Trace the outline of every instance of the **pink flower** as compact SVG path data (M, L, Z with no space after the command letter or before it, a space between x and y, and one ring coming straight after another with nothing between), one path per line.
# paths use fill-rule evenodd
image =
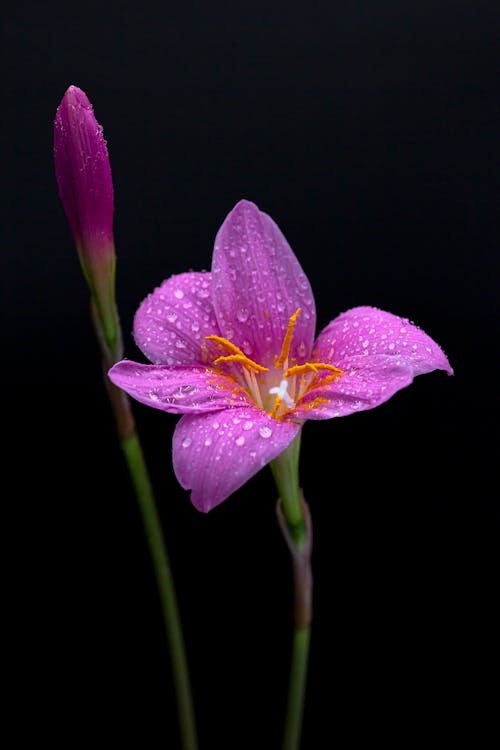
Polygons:
M288 447L307 419L327 419L377 407L419 375L440 369L453 374L444 352L426 333L405 319L371 307L357 307L335 318L314 340L316 317L314 300L310 284L287 241L274 221L249 201L240 201L227 217L216 237L211 272L190 272L172 276L143 301L136 314L134 328L136 343L153 364L146 365L124 360L109 370L111 380L140 402L171 413L184 415L177 424L173 440L173 465L178 480L185 489L192 489L191 500L197 508L205 512L215 507Z

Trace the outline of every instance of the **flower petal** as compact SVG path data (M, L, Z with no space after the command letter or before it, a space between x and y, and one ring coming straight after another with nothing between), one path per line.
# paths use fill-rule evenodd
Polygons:
M410 384L416 376L441 368L451 375L453 371L443 351L428 335L407 320L375 308L359 307L348 311L334 320L320 333L313 351L313 360L333 364L343 370L343 374L338 380L329 382L325 372L326 385L321 385L321 381L304 397L295 410L295 415L302 419L325 419L373 408L386 401L399 390Z
M137 345L150 361L156 364L179 365L187 365L201 364L201 355L200 351L206 335L220 334L211 300L211 274L207 272L190 272L172 276L143 301L136 313L134 321L134 335Z
M170 413L180 414L210 412L233 407L239 407L252 403L244 390L231 379L204 367L176 367L149 365L123 360L112 367L108 374L111 381L139 402Z
M295 327L290 354L290 361L302 363L307 359L313 344L316 318L314 298L309 282L283 234L273 220L250 202L241 200L227 217L216 236L212 267L213 304L222 335L237 344L248 356L266 366L272 365L274 358L279 355L289 319L300 306L301 311Z
M357 411L372 409L386 401L399 390L411 384L413 380L413 373L408 367L397 363L394 358L384 355L353 356L350 364L338 381L330 381L311 390L299 403L294 412L294 417L301 419L325 419L352 414Z
M342 369L348 368L353 357L363 357L383 355L393 358L395 362L408 367L415 376L428 373L436 369L441 369L452 375L453 371L442 349L422 330L406 319L372 307L356 307L342 314L331 322L319 335L314 347L313 360L334 364Z
M248 408L231 409L221 413L182 417L177 424L173 439L173 467L178 480L183 488L192 490L191 501L199 511L207 512L226 499L264 466L279 455L291 443L301 426L290 422L277 422L263 411L252 406Z

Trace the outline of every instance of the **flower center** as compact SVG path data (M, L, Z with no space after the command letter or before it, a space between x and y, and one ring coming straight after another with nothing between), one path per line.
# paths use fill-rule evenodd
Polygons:
M289 366L289 357L295 324L301 311L299 307L289 320L282 344L281 351L272 368L265 367L250 359L234 344L228 339L215 335L206 336L205 339L211 343L213 349L203 351L204 359L211 359L214 366L224 367L225 372L243 387L257 405L277 420L281 420L296 408L299 403L312 388L338 379L342 374L342 370L330 364L315 362Z

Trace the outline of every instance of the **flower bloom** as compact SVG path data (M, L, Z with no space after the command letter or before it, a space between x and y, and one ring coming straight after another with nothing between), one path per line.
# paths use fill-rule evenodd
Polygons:
M102 129L95 118L92 107L85 93L76 86L69 86L57 110L54 125L54 152L56 179L62 204L79 254L82 267L92 292L102 324L109 342L116 338L116 315L114 305L115 254L113 232L114 194L108 152Z
M306 420L330 419L379 406L418 375L441 369L453 374L443 350L425 333L407 320L372 307L355 307L336 318L314 339L316 319L314 299L310 284L287 241L274 221L249 201L240 201L227 217L216 237L211 272L190 272L172 276L143 301L135 315L134 334L138 346L153 364L148 365L122 360L109 371L110 379L137 400L169 413L183 414L174 431L172 460L177 478L183 488L192 490L191 499L197 508L205 512L216 506L288 447Z

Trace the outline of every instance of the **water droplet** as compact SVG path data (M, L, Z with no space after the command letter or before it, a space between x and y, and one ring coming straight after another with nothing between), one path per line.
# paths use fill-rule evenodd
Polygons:
M194 332L198 332L200 328L200 324L196 321L194 321L191 326L191 330Z
M212 425L213 429L217 430L218 428L219 430L219 424L218 422L214 422Z
M186 344L182 341L183 340L177 339L175 343L176 348L179 349L184 349L186 348Z
M269 438L272 434L272 430L269 426L265 425L259 428L259 433L262 438Z
M369 342L366 338L362 343L362 347L366 349L369 345Z
M307 347L304 341L303 341L298 344L297 349L297 354L301 357L305 357L307 353Z
M177 315L174 311L167 313L167 320L172 323L176 321L178 316Z
M184 292L180 289L176 289L174 292L174 296L178 299L182 299L184 296Z
M187 448L191 445L192 441L191 437L187 436L189 437L184 438L184 439L182 442L182 446L183 448Z
M388 345L388 349L390 350L394 350L395 346L396 345L392 342Z
M250 420L248 420L244 423L243 428L243 429L247 431L251 429L253 426L253 422Z
M246 322L249 316L249 312L247 308L242 308L238 310L237 315L237 319L242 323Z
M232 421L234 425L235 424L239 424L240 423L240 419L238 417L234 417Z
M242 342L242 348L243 352L247 355L251 354L253 350L253 348L251 344L248 340L246 340Z
M245 440L244 436L238 436L240 437L236 438L235 443L239 446L240 446L244 445L245 441Z
M209 290L205 288L201 288L198 292L198 297L203 298L208 298L210 293Z
M212 444L212 439L211 437L207 437L204 443L204 445L208 447L209 446Z

